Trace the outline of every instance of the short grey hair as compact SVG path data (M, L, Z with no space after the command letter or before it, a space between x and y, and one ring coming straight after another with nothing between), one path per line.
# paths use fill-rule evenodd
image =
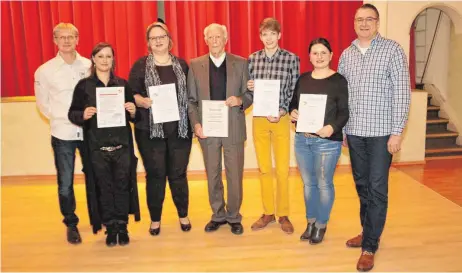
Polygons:
M207 39L207 34L210 29L214 28L218 28L222 30L224 34L224 38L227 39L228 37L227 29L225 25L221 25L216 23L213 23L204 28L204 39L208 40Z

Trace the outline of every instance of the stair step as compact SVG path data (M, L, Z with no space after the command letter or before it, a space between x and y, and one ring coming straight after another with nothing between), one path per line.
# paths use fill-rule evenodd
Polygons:
M447 148L428 149L427 150L426 148L425 153L431 154L431 153L448 152L462 152L462 146L459 147Z
M439 106L429 105L427 107L427 120L435 119L439 119L439 112L440 108Z
M426 149L425 152L425 156L428 157L442 157L449 156L462 155L462 146L454 145L450 146L452 147L447 147L431 149Z
M450 121L447 119L438 118L436 119L427 119L426 124L446 124Z
M441 138L454 137L458 137L459 135L458 133L454 132L453 132L447 131L449 132L437 133L428 133L426 134L426 138Z

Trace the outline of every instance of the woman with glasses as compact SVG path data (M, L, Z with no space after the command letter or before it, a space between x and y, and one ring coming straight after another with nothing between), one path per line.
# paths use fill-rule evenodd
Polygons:
M101 219L107 230L106 246L125 245L129 243L127 227L131 198L135 191L137 198L136 179L134 182L132 177L136 177L136 159L134 152L131 127L129 121L135 120L136 108L132 92L127 81L114 75L114 50L110 44L100 43L93 48L91 55L92 68L90 76L79 81L75 88L71 105L68 114L69 120L76 125L83 127L84 135L84 144L88 154L90 163L86 172L87 176L87 196L91 205L89 206L92 226L100 218L95 215L101 211ZM123 95L124 116L120 116L120 124L103 125L101 113L97 119L98 104L99 98L104 97L97 92L104 92L108 96Z
M315 133L296 133L295 140L295 152L298 165L304 185L304 192L307 222L307 228L300 238L303 241L309 241L311 245L321 243L324 237L334 200L335 194L333 182L334 171L340 155L343 138L342 129L346 124L349 118L348 105L348 86L345 78L329 67L333 54L329 42L323 38L317 38L310 43L308 51L314 70L303 74L298 79L289 109L292 121L296 122L299 117L298 108L301 94L325 95L327 97L323 127Z
M149 231L152 236L160 235L160 228L163 204L165 195L166 179L168 180L174 203L177 209L181 229L186 232L192 228L188 216L189 195L187 175L187 169L192 142L192 131L190 127L187 111L187 97L186 76L188 72L188 66L185 61L175 56L169 52L174 45L167 27L163 22L158 21L147 27L146 36L149 54L139 59L130 70L129 83L134 91L137 108L140 113L141 119L135 124L135 135L146 173L146 184L147 202L151 220ZM175 84L179 114L179 120L165 123L155 123L152 114L152 108L153 102L149 96L149 88L167 84Z

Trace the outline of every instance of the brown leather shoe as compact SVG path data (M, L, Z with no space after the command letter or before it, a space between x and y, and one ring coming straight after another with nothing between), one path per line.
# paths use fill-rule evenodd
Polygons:
M346 242L346 246L350 248L358 248L362 246L362 233L355 237L350 239Z
M364 251L362 252L357 264L357 270L361 272L366 272L371 270L374 266L374 258L375 254L371 252L367 251Z
M281 229L287 234L292 234L294 231L293 225L292 224L287 216L281 216L283 217L279 217L279 222L281 226Z
M267 215L263 214L253 225L252 223L251 229L255 231L258 230L260 230L266 227L268 224L276 222L274 214L272 215Z

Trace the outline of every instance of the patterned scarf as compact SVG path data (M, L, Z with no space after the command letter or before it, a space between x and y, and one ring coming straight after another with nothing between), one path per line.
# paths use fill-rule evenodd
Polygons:
M187 100L187 96L186 77L178 60L175 56L169 53L172 61L173 70L177 80L178 84L178 101L179 113L180 119L178 123L178 133L179 137L184 138L188 138L188 127ZM152 53L147 57L146 63L145 80L145 84L148 89L151 86L157 86L162 84L158 73L156 69L154 57ZM150 137L151 139L155 137L161 138L165 138L162 123L154 124L152 114L152 110L153 109L149 108L150 114L149 113L150 122Z

